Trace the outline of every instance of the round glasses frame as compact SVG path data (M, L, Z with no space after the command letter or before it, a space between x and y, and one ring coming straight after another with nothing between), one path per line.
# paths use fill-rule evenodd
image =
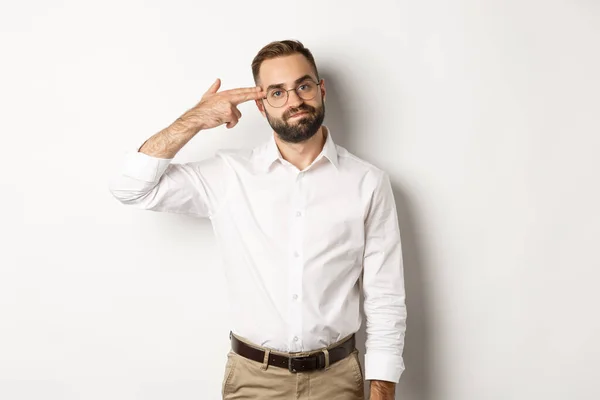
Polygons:
M303 85L308 81L313 83L317 85L317 88L319 88L323 82L321 78L318 83L311 79L308 79L294 88L288 90L279 88L271 90L279 90L285 92L286 96L285 100L282 105L275 106L268 100L268 96L262 99L267 101L267 102L271 107L276 108L280 108L286 105L289 100L289 91L295 91L298 97L303 100L311 100L315 98L319 90L316 90L314 94L310 97L304 97L298 92L298 88Z

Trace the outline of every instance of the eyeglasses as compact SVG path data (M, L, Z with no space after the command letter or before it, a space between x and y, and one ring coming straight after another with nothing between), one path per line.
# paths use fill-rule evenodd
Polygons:
M270 89L267 93L266 100L272 107L277 108L283 107L287 102L289 98L289 91L295 91L301 100L311 100L316 97L321 81L317 83L311 80L306 80L295 88L287 90L280 88L276 88Z

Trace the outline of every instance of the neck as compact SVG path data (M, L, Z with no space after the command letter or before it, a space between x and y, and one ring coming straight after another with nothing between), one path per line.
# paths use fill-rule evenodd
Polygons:
M304 142L298 143L289 143L280 139L276 133L274 133L276 143L283 158L299 169L299 170L303 170L312 163L321 152L324 146L328 133L326 127L322 125L317 132L309 139Z

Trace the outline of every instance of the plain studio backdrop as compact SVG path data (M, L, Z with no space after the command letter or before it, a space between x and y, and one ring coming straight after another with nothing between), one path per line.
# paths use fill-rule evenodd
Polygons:
M337 143L391 174L403 238L408 314L405 354L406 370L396 392L399 400L596 400L600 398L599 242L600 234L600 4L595 0L419 1L235 1L103 1L3 1L0 11L1 218L0 287L0 400L100 400L219 399L229 341L225 283L209 220L137 210L116 202L107 186L126 154L196 104L217 77L224 89L253 86L249 63L260 48L272 40L299 39L313 51L328 91L326 121ZM176 157L175 162L201 160L221 148L251 147L268 138L272 131L252 102L240 105L243 116L238 126L201 132Z

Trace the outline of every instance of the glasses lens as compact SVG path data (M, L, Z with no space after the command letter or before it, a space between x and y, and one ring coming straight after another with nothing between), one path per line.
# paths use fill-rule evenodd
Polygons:
M300 98L304 99L305 100L309 100L315 97L317 92L317 86L314 82L310 81L305 81L307 82L302 83L296 90Z
M276 107L280 107L284 105L285 104L287 100L288 94L285 90L279 89L271 89L267 94L267 100L271 106Z

